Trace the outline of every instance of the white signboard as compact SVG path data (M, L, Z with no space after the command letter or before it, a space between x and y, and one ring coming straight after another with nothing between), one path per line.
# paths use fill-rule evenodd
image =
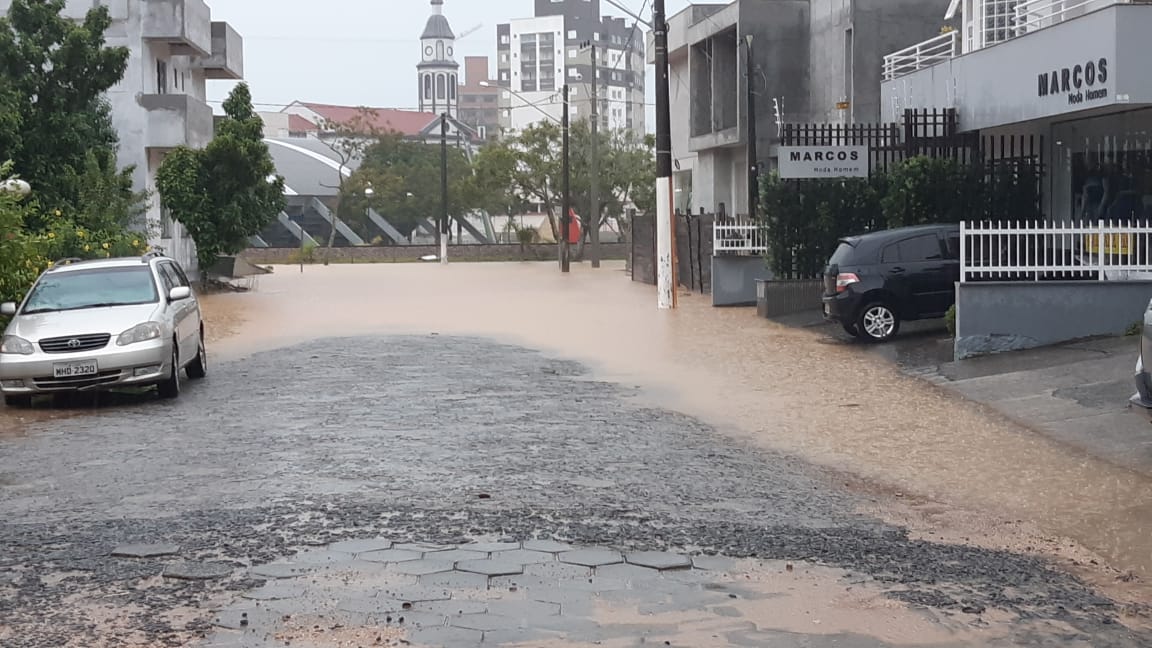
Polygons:
M837 178L869 177L869 150L867 146L836 146L780 146L778 160L780 177L787 179Z

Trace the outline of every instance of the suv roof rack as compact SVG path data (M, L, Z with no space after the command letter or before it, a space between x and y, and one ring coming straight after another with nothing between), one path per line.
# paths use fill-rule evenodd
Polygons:
M64 265L68 265L85 261L86 260L81 258L75 257L67 257L69 258L60 259L52 263L52 268L58 267Z
M149 263L151 259L156 258L166 258L162 251L158 250L153 250L148 252L147 252L141 256L141 263Z

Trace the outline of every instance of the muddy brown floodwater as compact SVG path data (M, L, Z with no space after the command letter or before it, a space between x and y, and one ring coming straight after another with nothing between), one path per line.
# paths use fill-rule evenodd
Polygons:
M714 309L704 297L684 295L676 312L658 312L653 288L630 282L620 263L595 271L578 264L565 276L553 264L513 263L505 264L413 264L308 266L302 274L296 267L280 266L251 293L210 295L202 299L214 358L235 359L307 340L368 334L431 334L484 336L586 363L603 379L640 387L655 404L698 417L725 433L844 472L846 482L878 494L875 513L906 526L922 537L1055 555L1072 568L1101 561L1117 571L1089 568L1079 572L1095 582L1115 584L1118 571L1146 575L1152 568L1152 483L1147 478L1046 439L983 408L899 372L893 365L850 346L821 344L819 335L758 319L750 309ZM0 409L0 434L19 434L21 419ZM40 418L78 414L40 410L20 415ZM1132 597L1146 596L1138 582L1123 585Z
M586 363L604 379L640 386L658 404L701 418L724 432L858 476L880 490L917 500L889 514L912 526L938 527L951 520L957 525L948 535L993 545L1052 552L1087 561L1092 557L1060 539L1068 538L1099 554L1118 570L1145 574L1152 569L1152 485L1147 478L1050 441L983 408L904 375L888 363L850 347L822 344L817 334L760 320L748 309L714 309L704 297L684 295L676 312L658 312L653 288L629 281L620 263L595 271L579 264L566 276L550 264L489 264L333 266L279 267L252 293L209 296L205 304L209 322L218 317L238 332L212 345L217 357L234 358L318 337L389 333L477 335L529 346ZM978 524L958 510L990 513Z

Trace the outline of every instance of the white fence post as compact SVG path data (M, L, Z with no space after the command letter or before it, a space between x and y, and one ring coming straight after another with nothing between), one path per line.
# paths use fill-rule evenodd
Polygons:
M964 284L967 280L967 274L968 270L966 253L967 249L967 241L968 223L963 220L960 224L960 250L959 254L961 271L960 276L960 282Z

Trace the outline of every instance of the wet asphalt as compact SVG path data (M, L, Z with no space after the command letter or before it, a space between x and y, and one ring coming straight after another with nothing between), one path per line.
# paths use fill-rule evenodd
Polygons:
M684 415L646 406L635 390L594 380L580 365L484 340L432 336L322 340L213 367L207 381L189 386L180 401L164 403L147 396L113 396L76 404L78 416L31 425L27 436L0 439L0 618L11 630L2 647L95 645L97 639L118 643L83 614L81 600L115 604L124 638L142 636L161 645L184 645L182 632L209 633L209 618L173 618L164 613L260 586L256 575L194 581L159 577L172 560L112 556L126 542L176 545L180 562L245 567L282 559L300 548L355 538L386 537L395 542L465 543L473 539L554 539L581 545L815 562L856 571L891 589L891 597L938 611L1009 609L1028 619L1061 622L1062 635L1021 630L1013 645L1146 646L1152 637L1136 635L1119 624L1117 606L1043 560L1004 552L911 540L903 530L855 513L860 496L846 489L842 478L791 458L741 444Z

